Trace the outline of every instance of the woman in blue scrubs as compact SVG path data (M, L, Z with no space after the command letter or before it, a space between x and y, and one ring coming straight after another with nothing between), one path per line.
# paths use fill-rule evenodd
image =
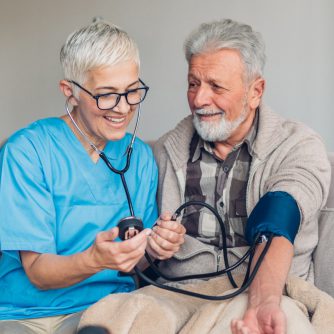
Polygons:
M139 78L139 61L138 50L133 40L123 30L104 22L98 22L83 28L70 35L61 50L61 60L65 77L59 84L67 102L68 114L59 118L50 118L39 120L13 134L1 150L0 161L0 244L2 255L0 262L0 333L53 333L74 334L82 311L109 293L129 292L135 288L132 279L118 273L131 271L135 265L144 268L143 254L146 249L153 258L164 259L171 257L183 242L184 228L176 222L171 222L168 214L159 219L154 231L150 229L157 219L157 208L155 200L157 183L157 168L150 148L139 139L135 140L129 170L124 174L131 198L135 215L143 221L145 229L129 240L121 241L118 237L119 230L117 224L121 219L130 215L127 198L119 175L110 171L98 154L102 150L115 168L122 169L126 162L126 151L132 137L126 131L148 89Z

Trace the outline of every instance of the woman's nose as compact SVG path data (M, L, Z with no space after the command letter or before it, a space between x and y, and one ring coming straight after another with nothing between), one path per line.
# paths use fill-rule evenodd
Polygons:
M131 108L131 107L128 103L125 96L121 96L119 101L115 107L113 109L114 111L125 114L129 112Z

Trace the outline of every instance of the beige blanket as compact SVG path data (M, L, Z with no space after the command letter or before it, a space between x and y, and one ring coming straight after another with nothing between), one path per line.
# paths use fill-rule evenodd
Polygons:
M225 333L229 332L229 325L232 317L242 317L244 310L239 303L242 298L248 298L245 293L226 302L214 301L209 301L179 294L149 286L128 294L115 294L107 296L92 306L84 313L78 328L88 325L96 325L104 327L112 334L154 334L158 333L165 334L169 333L192 334L206 334ZM286 286L286 295L293 299L301 310L309 317L316 333L323 334L334 334L334 299L311 284L299 278L289 277ZM181 286L185 289L211 295L220 295L227 291L231 292L231 285L225 277L219 277L212 280ZM236 277L237 283L241 284L241 277Z

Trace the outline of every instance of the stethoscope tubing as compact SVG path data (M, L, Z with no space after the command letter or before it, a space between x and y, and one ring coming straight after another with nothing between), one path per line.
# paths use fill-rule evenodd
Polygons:
M123 156L125 155L127 156L125 165L121 170L117 169L112 165L107 157L103 151L99 150L96 146L87 136L80 128L74 119L69 108L69 99L72 97L67 97L65 104L65 109L73 124L78 131L86 142L95 150L102 159L108 168L113 172L121 176L122 185L125 191L128 205L131 216L134 216L134 211L132 202L124 174L128 171L131 161L131 156L135 139L141 114L141 102L138 107L136 122L134 130L132 135L131 140Z
M179 293L199 298L210 300L224 300L232 298L241 293L250 286L268 250L273 238L273 234L268 234L269 238L254 267L252 273L250 273L252 259L260 236L260 232L256 237L251 246L245 254L235 263L229 266L226 241L226 233L224 224L217 210L205 202L197 201L189 201L182 204L175 212L171 220L176 220L181 213L182 210L191 205L198 205L203 206L210 210L215 216L219 223L221 230L223 243L222 248L225 267L223 270L209 273L172 277L161 272L147 252L144 254L153 272L159 277L161 277L170 282L182 281L186 280L210 278L226 274L233 288L238 288L237 290L229 294L222 296L212 296L201 294L159 283L152 280L137 268L134 269L137 276L148 283L160 288ZM230 272L241 265L249 256L249 260L244 281L239 289Z
M245 279L241 287L231 293L220 296L214 296L206 295L174 287L165 284L161 284L151 279L144 274L135 266L134 270L138 277L139 277L148 283L159 288L178 293L194 297L208 300L217 301L226 300L234 297L240 294L246 290L250 286L253 281L266 254L271 244L273 237L272 233L269 237L267 242L256 263L252 272L247 280Z
M174 221L180 215L182 210L191 205L197 205L206 207L209 210L213 213L218 221L221 230L222 236L222 243L223 257L226 269L230 267L228 258L227 249L225 225L217 210L210 205L204 202L200 201L189 201L187 202L182 204L175 212L172 218ZM237 286L230 271L226 272L231 283L234 288L238 287Z
M227 273L230 272L238 267L254 252L256 245L255 243L254 245L250 247L246 253L235 263L226 268L219 271L208 273L189 275L182 276L176 277L172 277L161 272L157 266L154 263L150 257L146 252L145 257L150 265L155 274L165 279L165 280L173 282L174 281L179 281L195 279L200 279L213 277L222 275Z

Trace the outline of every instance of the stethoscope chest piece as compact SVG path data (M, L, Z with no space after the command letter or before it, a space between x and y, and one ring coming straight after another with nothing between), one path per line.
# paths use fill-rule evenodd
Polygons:
M119 237L121 240L125 240L129 239L133 237L143 230L143 224L141 219L133 216L129 216L120 220L117 226L118 226L119 230Z

